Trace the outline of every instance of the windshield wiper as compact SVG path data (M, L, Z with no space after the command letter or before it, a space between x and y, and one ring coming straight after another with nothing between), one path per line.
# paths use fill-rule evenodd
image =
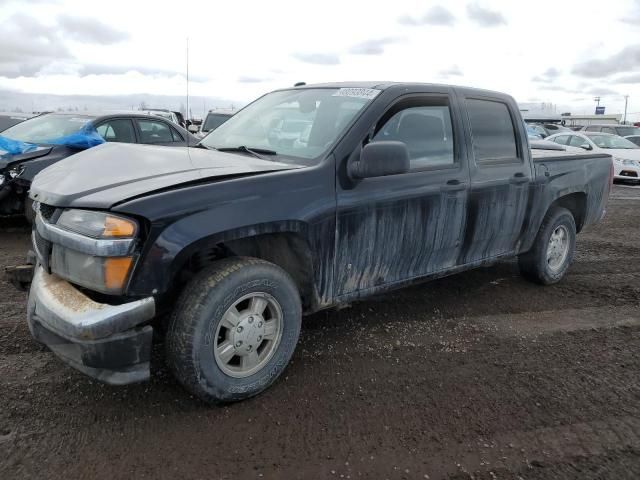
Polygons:
M226 147L216 148L216 150L223 152L242 152L251 154L257 158L265 160L265 158L261 155L277 155L277 151L267 149L259 148L249 148L243 145L236 147Z

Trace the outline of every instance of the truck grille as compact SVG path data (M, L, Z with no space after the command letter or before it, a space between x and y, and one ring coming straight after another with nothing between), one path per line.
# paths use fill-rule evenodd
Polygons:
M51 222L51 220L56 211L56 207L41 203L40 202L38 207L41 217L48 222Z
M32 232L32 241L35 252L39 262L47 272L50 270L49 266L49 262L51 251L52 246L50 242L42 237L35 228Z

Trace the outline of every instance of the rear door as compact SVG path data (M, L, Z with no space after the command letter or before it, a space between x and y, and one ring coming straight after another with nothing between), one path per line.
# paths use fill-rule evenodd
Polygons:
M145 119L137 118L135 121L138 131L139 142L143 144L149 144L169 146L182 146L187 144L184 137L173 127L167 121L152 119Z
M516 128L520 121L520 116L511 103L502 98L482 95L471 92L463 97L462 102L466 111L465 120L467 132L467 150L470 154L470 168L471 184L467 222L463 250L460 263L467 264L512 253L518 249L527 210L528 192L533 177L529 160L528 144L522 135L522 130Z
M122 118L112 118L96 123L96 132L107 142L132 143L136 143L137 141L136 132L133 123L130 119Z
M371 141L392 140L405 142L410 153L410 172L403 174L360 180L346 186L339 184L337 192L337 250L335 291L339 295L368 290L452 268L456 265L462 243L466 213L469 177L464 148L462 124L458 109L450 90L445 88L440 91L399 96L370 128Z

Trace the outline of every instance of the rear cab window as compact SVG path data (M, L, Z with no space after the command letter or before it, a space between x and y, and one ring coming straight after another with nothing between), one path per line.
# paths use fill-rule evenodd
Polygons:
M506 103L498 100L489 99L467 98L465 103L471 131L472 146L476 164L480 166L485 165L522 162L522 156L519 151L514 120Z

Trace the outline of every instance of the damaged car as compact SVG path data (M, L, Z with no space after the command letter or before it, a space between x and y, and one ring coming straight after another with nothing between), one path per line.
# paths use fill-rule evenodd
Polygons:
M253 397L273 384L284 371L296 348L303 316L397 288L517 257L522 275L537 284L552 285L565 278L574 257L578 232L603 218L612 182L612 158L604 153L531 150L518 106L511 96L491 91L427 84L370 82L308 85L270 92L241 110L205 138L197 148L176 149L107 143L47 168L36 177L30 192L37 214L32 237L37 260L28 300L28 323L33 336L71 366L98 380L118 385L147 380L151 374L151 344L162 335L168 367L185 389L206 402L231 402Z
M26 120L11 127L0 133L0 216L25 215L30 222L33 218L33 210L28 199L28 191L35 176L47 167L79 152L106 142L131 143L170 146L183 146L194 145L199 141L185 129L161 117L128 112L118 113L74 113L49 113Z

